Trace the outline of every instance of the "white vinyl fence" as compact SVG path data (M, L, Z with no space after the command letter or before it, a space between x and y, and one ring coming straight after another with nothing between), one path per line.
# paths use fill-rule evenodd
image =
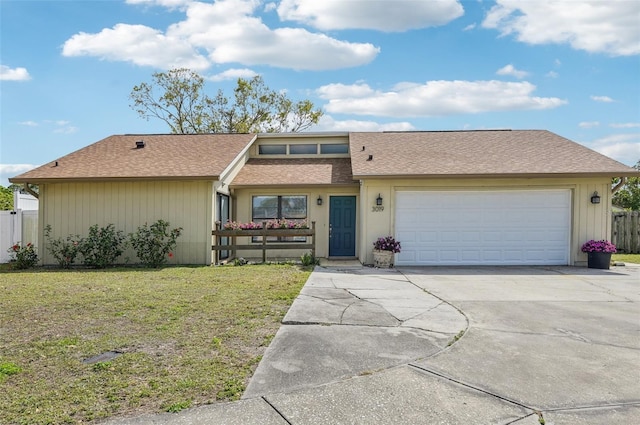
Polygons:
M17 210L15 211L0 211L0 263L5 263L10 261L10 255L7 250L15 244L19 242L24 245L30 242L35 245L39 255L42 249L38 244L37 236L38 234L38 210Z

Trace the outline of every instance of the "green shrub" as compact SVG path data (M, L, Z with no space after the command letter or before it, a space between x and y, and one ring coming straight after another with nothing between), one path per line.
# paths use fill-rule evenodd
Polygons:
M135 233L129 235L129 240L135 251L138 258L143 265L150 267L158 267L166 263L169 258L173 257L172 251L176 246L176 241L182 232L182 228L175 228L169 231L169 223L163 220L159 220L148 227L146 223L139 227Z
M320 261L320 260L314 256L309 252L310 253L306 253L301 256L301 262L303 266L319 265Z
M238 258L234 258L233 262L234 266L243 266L248 264L248 261L242 257Z
M61 268L69 268L74 262L79 252L79 244L81 239L79 235L69 235L64 239L61 237L54 239L51 238L51 226L47 225L44 229L44 235L48 242L47 248L49 252L56 260Z
M6 251L10 253L12 263L14 268L19 269L28 269L34 267L38 262L38 257L35 248L32 243L28 243L24 246L22 246L20 241L12 246Z
M99 228L97 224L90 227L88 236L80 240L77 248L83 257L83 261L85 265L96 268L104 268L114 264L117 258L122 254L126 244L126 238L121 231L116 231L114 225L110 224L105 227Z

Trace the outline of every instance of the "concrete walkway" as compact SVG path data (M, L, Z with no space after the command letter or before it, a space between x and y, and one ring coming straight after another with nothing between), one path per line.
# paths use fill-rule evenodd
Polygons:
M606 271L566 267L464 268L411 268L384 270L361 267L317 267L287 314L240 401L200 407L176 413L107 422L113 424L513 424L521 425L558 424L640 424L640 267L629 266Z

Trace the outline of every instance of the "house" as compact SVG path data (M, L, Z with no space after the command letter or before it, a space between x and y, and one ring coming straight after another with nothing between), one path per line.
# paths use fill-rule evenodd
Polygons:
M258 222L276 217L316 222L316 253L317 257L358 258L362 263L372 264L372 243L379 237L394 235L402 244L402 252L396 256L395 265L585 265L587 257L579 248L588 239L609 239L611 226L611 177L638 176L638 171L555 134L542 130L486 130L472 131L283 133L279 134L114 135L9 180L40 185L39 240L44 240L43 227L51 224L54 235L85 234L91 225L112 223L127 233L135 231L138 226L161 219L184 228L172 262L186 264L212 264L212 232L217 221ZM269 256L294 257L303 252L270 250ZM50 254L40 252L46 265L54 262ZM236 253L248 257L257 257L256 250Z

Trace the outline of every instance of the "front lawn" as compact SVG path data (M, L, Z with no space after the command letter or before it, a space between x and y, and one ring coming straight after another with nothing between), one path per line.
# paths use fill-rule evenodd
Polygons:
M627 263L631 263L640 264L640 254L613 254L612 257L612 261L619 261Z
M279 327L280 321L309 275L309 271L296 266L282 265L258 265L239 267L172 267L156 270L127 268L102 271L93 270L0 272L0 424L44 424L85 423L108 417L178 410L195 405L238 399L263 353ZM110 351L120 355L114 359L90 364L83 361Z

